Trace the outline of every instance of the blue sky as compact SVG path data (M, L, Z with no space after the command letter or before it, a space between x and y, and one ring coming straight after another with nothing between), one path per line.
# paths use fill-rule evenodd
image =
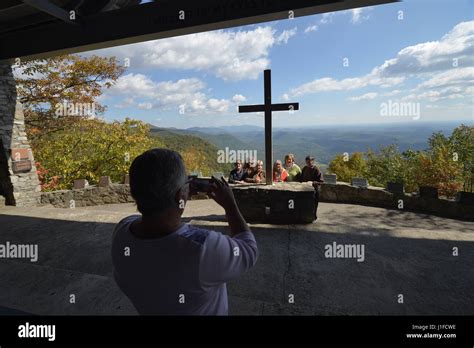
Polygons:
M121 120L127 117L137 118L158 126L184 128L197 126L248 125L264 126L262 114L237 114L237 105L263 103L263 69L272 68L272 93L274 102L300 102L300 112L274 112L274 127L315 126L325 124L388 124L400 122L465 121L474 122L473 104L474 90L474 0L409 0L398 3L271 22L93 51L86 53L107 56L114 55L122 62L131 64L115 86L105 92L99 101L108 107L105 118L109 120ZM419 106L419 118L413 115L381 114L382 104Z

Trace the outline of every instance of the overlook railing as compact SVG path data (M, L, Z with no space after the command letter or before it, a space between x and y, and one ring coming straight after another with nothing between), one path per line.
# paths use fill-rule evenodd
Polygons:
M366 185L366 180L362 178L354 178L353 183L345 183L336 181L335 177L331 178L326 176L327 183L321 185L320 202L355 204L419 212L459 219L474 221L474 192L460 192L456 199L449 199L439 198L436 188L426 188L415 194L404 193L399 187L383 188ZM38 197L38 206L48 206L72 209L79 207L92 206L106 204L133 203L134 201L130 194L130 189L128 175L120 184L111 182L110 177L102 177L98 186L87 185L86 180L76 180L74 189L49 192L41 192ZM239 185L233 186L234 195L239 202L239 195L265 194L265 191L281 191L285 199L291 199L293 194L298 199L298 192L308 191L308 187L311 187L311 183L278 183L272 186L258 185ZM198 199L206 199L208 196L203 195L193 198ZM281 209L291 205L281 203ZM246 200L250 205L252 200ZM276 193L276 200L280 193ZM264 199L259 201L264 203ZM267 211L264 206L263 211Z

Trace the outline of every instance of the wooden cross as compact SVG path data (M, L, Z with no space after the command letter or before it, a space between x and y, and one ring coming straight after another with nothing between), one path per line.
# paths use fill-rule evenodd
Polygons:
M264 104L239 106L239 113L260 112L265 112L265 147L266 181L266 185L273 185L273 170L272 147L272 111L288 111L299 110L299 103L292 103L272 104L271 89L271 70L264 70Z

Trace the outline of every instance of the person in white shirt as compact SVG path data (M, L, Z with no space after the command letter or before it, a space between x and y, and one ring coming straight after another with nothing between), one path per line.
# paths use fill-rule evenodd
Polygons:
M212 178L212 183L209 187L208 195L224 208L230 229L230 236L217 232L182 223L181 219L190 191L190 181L187 177L184 163L179 153L166 149L152 149L137 157L133 162L129 170L131 194L141 215L129 216L118 223L113 234L112 255L115 281L141 315L228 315L228 303L226 282L236 279L250 269L257 262L258 250L255 238L240 212L228 183L223 179Z

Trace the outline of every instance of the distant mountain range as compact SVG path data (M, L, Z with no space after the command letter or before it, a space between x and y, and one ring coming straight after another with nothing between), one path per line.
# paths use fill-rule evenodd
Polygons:
M434 132L441 131L447 135L463 122L413 123L404 124L376 125L359 125L325 126L309 128L273 128L273 141L274 159L283 159L287 153L295 154L297 163L304 164L304 159L306 155L310 154L316 157L317 162L324 167L338 154L346 152L365 151L369 148L375 150L382 145L397 144L402 152L410 148L414 150L422 150L427 148L427 140ZM197 127L185 129L167 128L161 128L153 126L152 130L157 133L165 131L181 135L185 135L198 137L214 145L218 150L227 148L235 150L257 150L259 158L264 159L264 131L262 127L244 125L243 126L209 127Z
M151 126L151 135L159 139L159 143L165 147L179 152L183 157L189 172L200 172L207 177L217 172L228 173L232 169L233 165L228 163L218 163L218 158L217 153L219 148L211 142L207 140L204 133L198 135L194 135L189 132L183 132L177 129L168 129Z
M239 133L257 131L263 131L263 127L261 127L250 125L243 125L239 126L233 126L211 127L196 127L188 128L185 130L201 132L211 134L217 134L223 131L229 133Z

